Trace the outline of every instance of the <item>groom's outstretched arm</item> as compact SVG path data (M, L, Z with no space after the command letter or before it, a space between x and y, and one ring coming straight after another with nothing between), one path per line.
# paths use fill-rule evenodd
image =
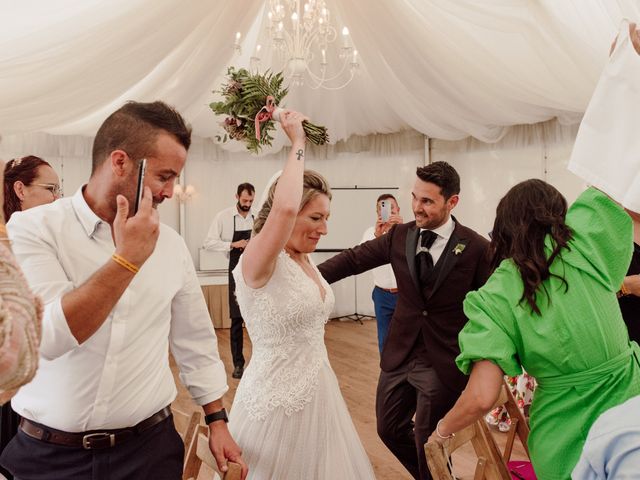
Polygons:
M391 254L391 244L393 237L397 230L394 225L388 233L379 237L346 250L318 265L319 270L328 283L334 283L349 276L359 274L379 266L390 262Z

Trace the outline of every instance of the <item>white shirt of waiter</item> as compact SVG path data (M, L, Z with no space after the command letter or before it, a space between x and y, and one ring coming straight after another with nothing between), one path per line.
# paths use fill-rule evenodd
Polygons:
M389 290L390 289L397 289L397 283L391 264L387 264L374 268L372 271L374 284L380 288ZM375 239L375 227L372 226L365 231L360 243Z
M236 205L219 212L215 217L210 227L206 238L203 243L203 248L207 250L224 252L228 258L234 231L234 220L235 222L235 230L241 231L244 230L253 230L254 214L250 210L245 218L239 213Z
M15 254L33 291L42 297L45 307L39 368L33 381L21 389L11 402L14 410L24 417L56 429L73 432L120 428L134 425L170 404L176 397L176 389L169 363L168 353L169 347L180 369L180 378L198 405L203 405L220 398L228 390L224 367L218 355L217 342L189 252L182 238L170 228L162 224L155 250L144 264L100 328L80 346L70 330L61 307L61 297L67 292L81 285L110 258L115 249L109 224L101 220L88 206L80 189L73 197L12 215L8 227Z

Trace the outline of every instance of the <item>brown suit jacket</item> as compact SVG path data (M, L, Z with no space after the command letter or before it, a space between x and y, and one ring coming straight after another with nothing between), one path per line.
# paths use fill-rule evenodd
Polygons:
M415 253L420 231L414 221L393 227L387 234L344 251L319 265L319 270L328 282L332 283L351 275L358 274L387 263L391 263L398 285L398 299L381 356L381 368L385 371L391 371L399 367L408 357L421 334L429 361L444 384L456 392L461 392L468 378L456 368L455 358L460 353L457 336L467 321L462 305L467 292L477 289L483 285L489 274L488 241L472 230L456 222L452 236L435 266L428 285L420 285L416 270Z

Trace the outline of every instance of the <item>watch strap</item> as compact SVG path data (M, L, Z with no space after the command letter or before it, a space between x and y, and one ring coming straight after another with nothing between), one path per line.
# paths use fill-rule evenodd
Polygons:
M222 420L226 423L228 423L228 418L226 410L223 407L221 410L210 414L205 415L204 419L206 424L208 425L216 421Z

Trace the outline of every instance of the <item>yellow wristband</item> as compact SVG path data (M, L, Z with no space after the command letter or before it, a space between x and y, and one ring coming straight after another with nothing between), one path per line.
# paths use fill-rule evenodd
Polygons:
M5 224L0 224L0 236L2 237L6 237L8 236L6 226Z
M139 272L139 267L128 261L126 259L119 255L114 253L111 258L118 264L124 268L135 274Z

